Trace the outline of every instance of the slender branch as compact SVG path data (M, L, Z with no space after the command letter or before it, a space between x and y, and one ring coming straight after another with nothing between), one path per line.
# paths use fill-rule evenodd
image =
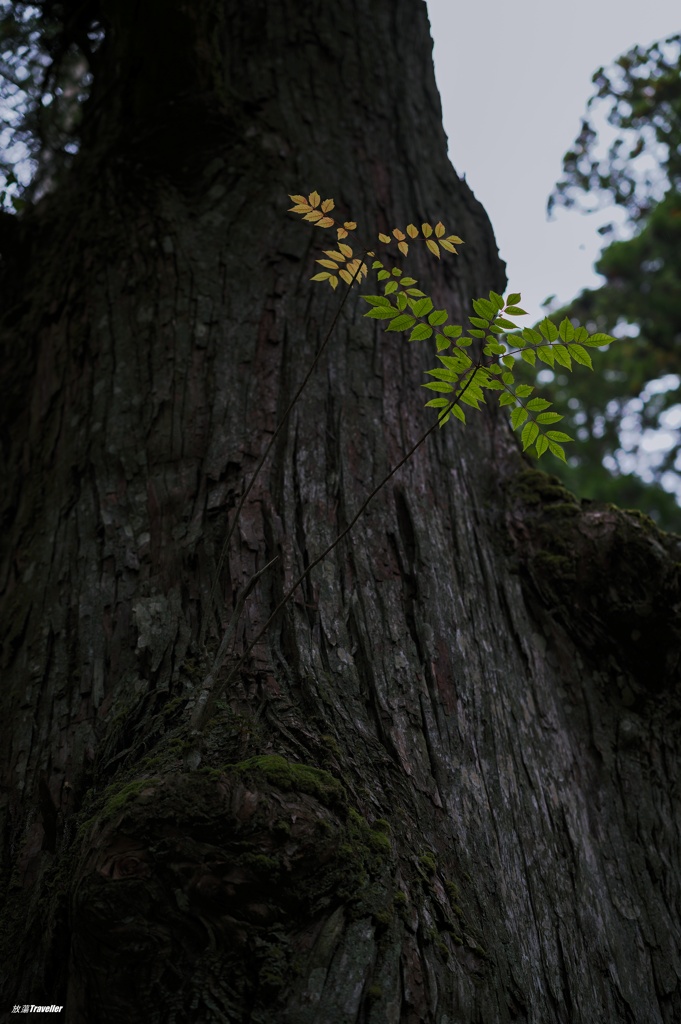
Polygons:
M213 678L217 670L215 666L207 679L192 717L192 724L195 736L201 730L215 701L221 692L225 691L244 663L250 653L263 636L295 591L311 572L339 543L348 534L374 497L392 477L411 457L441 423L455 405L459 404L463 395L474 378L474 371L456 398L445 407L431 426L369 494L352 520L325 550L313 560L287 591L272 613L223 682L213 686ZM206 685L210 678L211 688L207 690ZM479 368L479 362L474 369ZM255 576L251 582L255 582Z
M236 509L233 520L222 546L208 600L208 612L209 614L227 548L235 529L246 500L280 431L286 422L292 410L310 378L332 334L352 287L361 272L364 260L369 254L365 251L354 274L351 282L346 291L320 347L305 376L279 422L244 492ZM208 621L208 613L202 627L200 639L201 645L205 640Z
M192 725L201 718L201 713L209 698L214 682L215 676L220 669L225 658L228 644L236 629L246 599L259 579L273 564L279 560L279 555L275 557L251 577L246 586L240 595L229 623L226 629L221 643L213 663L211 670L203 682L202 689L192 716Z

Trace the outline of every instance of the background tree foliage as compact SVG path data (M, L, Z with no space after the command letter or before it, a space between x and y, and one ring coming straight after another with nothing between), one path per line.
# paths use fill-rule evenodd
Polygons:
M0 1L0 193L5 209L21 209L26 202L35 200L55 186L77 150L83 103L87 96L96 59L96 51L103 36L95 3L51 0L35 3Z
M681 530L681 513L670 488L681 494L680 415L681 387L681 77L679 61L681 34L647 47L633 47L606 71L600 67L592 77L596 88L588 109L607 108L607 120L617 133L606 152L590 119L585 119L571 150L564 157L564 174L549 200L549 211L557 205L589 212L613 203L625 212L625 225L633 234L623 240L611 223L600 230L613 239L603 251L595 268L606 280L600 288L586 290L556 315L575 317L590 327L622 338L603 355L599 375L556 376L550 385L556 404L568 410L568 430L583 442L573 450L569 464L556 470L571 488L583 496L641 508L668 529ZM643 439L664 430L667 446L644 454Z

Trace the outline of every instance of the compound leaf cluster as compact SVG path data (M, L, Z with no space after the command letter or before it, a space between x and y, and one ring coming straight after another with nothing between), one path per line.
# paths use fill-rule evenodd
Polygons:
M400 267L387 268L380 259L374 258L371 267L382 286L382 294L362 295L371 308L363 315L386 322L386 332L409 332L409 342L434 340L439 366L425 372L434 379L421 386L439 395L424 404L437 410L440 427L453 417L465 423L464 405L477 410L485 403L487 391L496 393L500 406L509 407L511 427L520 433L523 450L539 458L547 451L565 462L564 444L573 439L567 434L552 427L563 418L546 399L534 394L535 386L517 382L515 371L519 359L534 367L539 363L572 371L574 363L593 369L589 348L608 346L615 338L604 333L591 333L565 318L557 325L547 316L534 328L519 328L511 317L528 315L520 306L521 293L511 293L505 298L494 291L473 301L468 325L452 324L447 309L436 309L415 278L405 275ZM358 225L353 221L338 222L330 215L335 206L333 199L322 200L316 191L306 197L294 194L292 211L319 228L336 228L338 240L337 249L324 251L325 259L316 260L326 269L311 280L326 281L335 289L340 278L349 286L367 277L368 269L363 257L375 257L375 248L365 248L361 258L343 240ZM456 254L455 244L464 244L458 236L446 233L445 225L423 222L420 230L413 224L377 236L381 246L396 243L400 254L407 256L410 242L421 240L432 254L440 259L440 249Z

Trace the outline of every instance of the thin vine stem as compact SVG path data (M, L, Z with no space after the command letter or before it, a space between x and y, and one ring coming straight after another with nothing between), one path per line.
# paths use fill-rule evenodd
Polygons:
M449 414L454 406L458 405L480 366L478 362L462 389L452 402L440 412L437 419L391 470L368 495L351 521L324 551L314 559L289 588L270 616L243 653L239 660L221 684L215 680L215 665L207 678L192 718L192 724L195 734L199 733L220 693L224 692L243 665L254 647L261 639L297 589L309 575L312 570L329 554L352 529L373 498L412 456ZM209 682L211 686L210 692L207 688Z
M319 349L308 370L303 380L276 427L254 472L248 485L243 493L235 512L232 522L222 546L208 600L208 611L201 630L200 643L204 644L210 610L229 542L237 525L246 500L264 464L275 441L315 369L318 362L334 330L352 287L361 273L365 258L370 255L367 250L359 260L359 264L345 293Z

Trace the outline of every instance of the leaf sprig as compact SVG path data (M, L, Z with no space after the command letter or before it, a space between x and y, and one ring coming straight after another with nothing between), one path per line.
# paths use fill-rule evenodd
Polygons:
M336 228L338 243L337 250L324 250L325 259L315 261L327 269L314 275L312 281L327 281L334 290L337 286L339 278L349 285L359 282L368 274L367 265L354 255L353 249L344 241L357 226L355 221L345 221L341 224L329 214L336 208L333 198L322 200L318 192L313 191L306 197L302 195L289 195L294 204L288 211L302 216L307 221L320 228ZM385 246L397 241L397 248L405 258L409 250L408 238L414 241L421 238L431 253L440 259L440 249L456 254L455 244L464 244L460 237L453 234L446 236L446 230L441 221L434 226L424 221L419 229L413 224L408 224L405 232L398 228L393 229L392 234L378 233L378 240ZM364 253L371 258L374 252L367 248Z
M545 398L533 396L535 386L517 382L515 371L519 358L535 368L537 362L571 371L575 362L593 369L588 348L605 347L616 339L604 333L592 333L564 318L558 326L547 316L534 328L520 328L509 317L528 315L520 306L521 293L510 293L505 299L494 291L472 302L474 314L468 317L470 327L451 323L447 309L435 309L432 300L417 287L417 279L405 275L398 266L389 270L376 258L371 265L379 282L385 282L382 295L362 295L371 308L364 316L387 321L386 331L409 332L409 342L434 339L440 366L425 372L434 379L421 386L440 394L425 405L439 410L438 421L441 427L453 416L466 423L462 403L477 410L485 401L485 392L497 392L500 406L509 407L512 429L521 431L522 449L539 458L547 451L566 462L563 444L573 439L567 433L550 428L563 418ZM316 191L306 197L294 194L292 211L320 228L336 227L339 240L337 250L325 250L326 260L316 260L327 270L314 276L312 281L326 281L335 289L340 278L350 285L368 275L366 264L354 256L352 248L341 240L358 226L351 220L340 225L329 214L334 208L333 199L322 200ZM422 239L431 253L440 259L440 249L457 254L456 244L464 244L457 235L448 235L440 221L433 227L428 223L421 224L421 234L413 223L406 226L406 233L396 228L391 236L380 232L378 241L385 245L396 242L401 255L408 256L409 240ZM366 249L365 254L373 258L374 253Z

